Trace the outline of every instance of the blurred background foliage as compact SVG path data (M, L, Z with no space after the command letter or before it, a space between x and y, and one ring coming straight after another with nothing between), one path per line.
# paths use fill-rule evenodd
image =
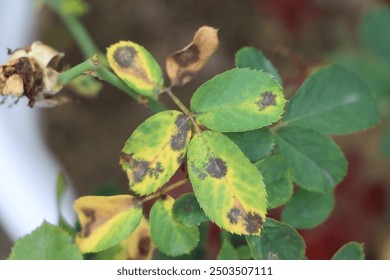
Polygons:
M350 162L348 175L337 188L335 208L327 221L313 230L300 231L307 243L307 258L312 259L329 259L339 247L351 240L365 243L366 257L370 259L390 259L390 178L389 174L390 166L390 13L388 0L255 0L241 1L227 0L221 1L191 0L179 1L157 0L106 1L100 0L84 1L85 5L79 6L76 0L71 0L68 11L78 15L101 50L120 40L132 40L146 47L162 66L170 53L185 46L199 26L210 25L219 28L220 48L193 82L175 91L187 103L197 87L215 75L233 67L235 51L244 46L252 46L262 50L278 69L284 83L286 96L291 96L310 72L319 66L335 62L343 65L359 75L371 88L380 108L383 121L380 125L361 133L336 138ZM43 110L43 122L47 144L60 160L77 189L79 196L94 193L101 186L119 186L121 192L126 192L127 180L118 163L120 150L131 133L151 112L138 104L133 99L105 84L99 95L79 95L69 104L53 109ZM59 18L45 6L38 13L39 20L40 40L67 54L63 60L67 65L75 65L84 60L75 42ZM216 228L210 228L209 248L205 258L215 258L219 247ZM270 216L279 219L280 209L271 210ZM8 256L9 248L0 252L0 257ZM73 94L72 88L66 88L64 94ZM169 100L162 98L164 103L173 107Z

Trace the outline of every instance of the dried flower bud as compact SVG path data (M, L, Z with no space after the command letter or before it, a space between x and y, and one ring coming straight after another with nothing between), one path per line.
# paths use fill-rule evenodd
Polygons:
M29 100L28 106L33 107L36 102L45 103L56 93L62 88L57 86L58 74L56 70L60 59L65 55L48 46L36 41L30 46L13 51L5 65L0 65L0 94L4 96L12 96L17 98L16 102L23 96L27 97ZM50 100L49 104L53 104L53 100Z

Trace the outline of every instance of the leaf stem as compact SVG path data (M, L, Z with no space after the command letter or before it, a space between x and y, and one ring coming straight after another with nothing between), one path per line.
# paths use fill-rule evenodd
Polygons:
M173 101L186 115L190 116L192 115L191 112L182 102L172 91L170 87L166 88L165 88L163 92L165 91Z
M144 203L151 200L159 197L168 193L174 189L179 187L188 182L189 181L188 178L186 178L181 180L180 180L169 186L161 190L160 191L148 196L141 200L142 203Z
M187 115L188 115L195 128L198 133L201 133L201 130L199 126L195 120L194 117L193 113L186 107L176 95L172 92L171 87L167 87L169 88L165 88L163 92L167 92L167 93L169 96L180 109Z

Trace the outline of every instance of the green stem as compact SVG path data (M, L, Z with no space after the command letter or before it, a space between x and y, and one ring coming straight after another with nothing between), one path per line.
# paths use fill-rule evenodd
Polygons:
M95 56L59 74L58 85L64 85L73 79L80 75L85 74L91 74L104 81L108 83L122 91L128 94L139 102L140 102L141 96L134 91L129 87L117 76L105 67L101 65L100 60ZM160 112L168 109L163 104L158 101L151 98L146 98L148 102L149 108L154 112Z
M57 84L58 83L60 85L64 85L69 82L73 79L82 74L88 71L91 71L95 69L95 66L91 60L92 59L89 59L85 61L61 73L60 73Z
M96 45L92 39L88 32L83 25L78 19L78 18L72 15L67 15L63 14L62 9L62 0L46 0L47 6L59 16L75 40L83 54L85 58L89 58L95 54L99 51Z
M190 116L192 115L189 109L183 104L179 98L177 98L171 90L171 88L167 88L164 90L174 102L186 115Z

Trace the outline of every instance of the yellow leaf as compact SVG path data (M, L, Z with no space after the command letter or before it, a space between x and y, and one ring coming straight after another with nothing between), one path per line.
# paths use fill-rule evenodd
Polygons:
M153 96L161 92L163 85L163 78L161 68L150 53L142 46L130 41L121 41L110 46L107 50L107 57L109 64L115 73L120 78L130 87L140 94L149 97Z
M183 85L191 81L199 70L201 69L218 47L219 43L217 32L218 30L212 27L206 26L201 26L196 33L191 43L184 48L168 56L166 63L166 69L172 85Z
M139 224L142 216L142 209L141 205L137 199L129 195L118 195L116 196L87 196L77 199L74 204L74 208L78 216L82 229L76 238L76 242L82 253L92 252L96 252L104 250L114 246L131 234Z

